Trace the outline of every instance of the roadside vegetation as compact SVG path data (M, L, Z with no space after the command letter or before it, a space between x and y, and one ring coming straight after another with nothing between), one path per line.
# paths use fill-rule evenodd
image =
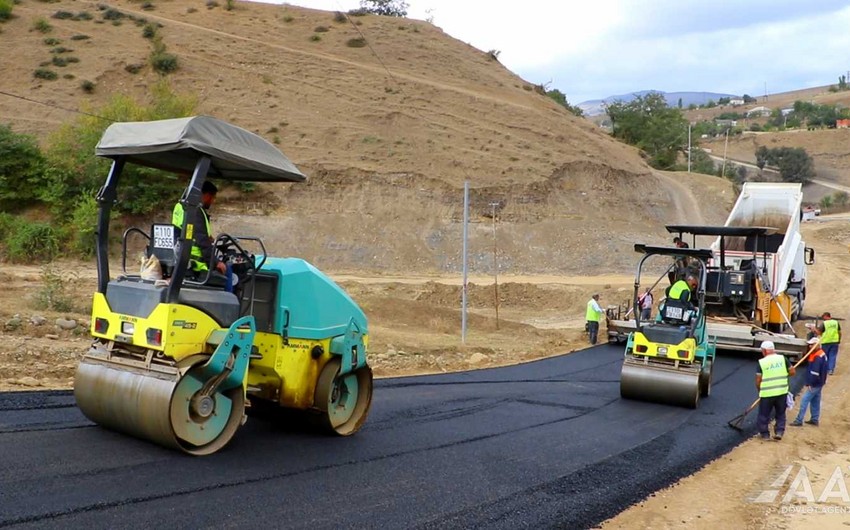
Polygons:
M110 123L120 121L141 121L185 117L193 114L197 104L196 97L175 94L164 80L151 89L148 103L140 103L124 95L116 95L103 107L87 110L79 118L62 126L48 140L43 150L32 136L15 133L8 125L0 125L0 222L0 259L19 262L49 261L59 255L90 257L94 250L94 230L97 212L96 194L109 170L110 161L94 156L95 146ZM136 166L128 166L121 177L125 184L114 210L116 215L139 215L168 208L182 190L183 184L171 174Z

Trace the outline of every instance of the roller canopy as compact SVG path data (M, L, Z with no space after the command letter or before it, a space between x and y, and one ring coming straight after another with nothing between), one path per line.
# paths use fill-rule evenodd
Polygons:
M143 122L126 122L114 123L107 128L95 149L96 155L112 159L123 157L132 163L173 172L191 174L199 158L205 154L211 158L210 176L225 180L268 182L296 182L306 180L306 176L276 147L262 138L243 129L211 117L198 116L193 117Z
M742 236L761 235L768 236L777 233L778 229L770 227L752 227L720 226L675 225L669 225L665 227L669 233L686 233L698 236Z
M647 254L691 257L703 260L707 260L712 258L714 253L709 249L698 249L671 247L650 246L643 244L635 244L634 248L636 252Z

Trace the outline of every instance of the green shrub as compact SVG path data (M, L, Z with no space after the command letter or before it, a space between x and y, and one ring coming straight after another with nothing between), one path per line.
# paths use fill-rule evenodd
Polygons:
M290 15L285 15L283 18L283 22L288 23L292 22L294 19L295 18Z
M39 68L34 71L34 77L39 79L50 80L54 80L58 78L58 74L55 72L47 68Z
M51 48L51 53L55 54L59 54L71 52L75 51L73 49L69 49L61 46L59 46L52 49Z
M43 310L51 310L61 312L73 312L80 309L75 302L78 298L75 287L79 279L78 273L72 272L63 276L55 266L48 264L41 268L41 285L34 297L35 308Z
M77 14L73 19L79 21L84 20L91 20L93 19L93 15L86 11L82 11Z
M157 28L155 24L148 23L143 27L142 34L143 38L149 39L153 39L157 32Z
M229 11L233 10L235 8L235 4L234 0L226 0L225 7L226 10Z
M71 80L75 79L75 76L73 74L67 73L62 76L65 79Z
M0 247L1 249L3 244L2 242L7 240L9 236L13 230L15 225L18 221L18 217L14 216L13 214L4 212L0 212Z
M321 41L321 36L316 34L314 34L309 37L309 39L310 41L315 42Z
M162 74L167 74L176 71L178 68L178 59L176 55L163 51L151 53L151 65L154 70Z
M53 65L59 67L63 67L67 66L68 62L67 58L56 55L54 55L51 62Z
M60 237L58 232L51 224L38 222L30 222L20 218L6 240L6 254L9 261L18 262L49 261L58 255L59 249Z
M334 22L339 23L344 23L348 20L345 14L339 11L336 11L333 18Z
M38 190L42 186L46 161L35 138L31 136L16 133L7 125L0 124L0 209L9 210L16 206L21 206L36 199ZM0 242L5 237L0 233Z
M151 2L150 1L146 1L141 4L141 8L144 10L151 10L155 9L155 5Z
M126 17L126 15L120 11L112 8L107 8L102 15L103 20L111 20L113 21L120 20Z
M90 36L83 34L76 34L69 38L74 41L85 40L91 39L90 38Z
M314 28L314 32L319 33L328 32L329 30L330 29L326 26L318 26Z
M0 0L0 21L4 21L8 20L12 17L12 13L14 5L12 0Z
M366 40L361 37L354 38L350 39L346 42L347 47L357 48L361 48L366 46Z
M179 95L172 91L164 77L148 87L150 103L142 104L125 95L115 94L107 105L87 109L91 115L83 115L58 129L49 137L49 148L46 152L50 165L44 183L39 188L40 198L65 219L70 205L74 205L77 198L101 186L109 168L108 162L92 155L95 146L110 122L131 121L144 121L191 116L196 113L197 98L193 96ZM174 175L129 164L122 175L121 195L115 209L116 213L147 214L160 208L171 208L186 184Z
M95 230L98 216L98 204L93 193L86 193L77 202L72 213L69 227L72 233L71 246L71 250L78 254L80 257L87 258L94 256L95 252L96 240Z
M207 9L212 9L219 6L219 3L215 0L207 0L206 4Z
M129 73L133 74L137 74L138 73L143 69L144 65L145 64L137 63L133 63L135 64L130 64L126 65L124 69Z
M83 80L80 85L82 90L86 93L90 94L94 92L96 85L95 83L89 80Z
M55 19L64 20L70 19L74 18L74 14L70 12L61 10L60 11L56 11L51 17Z
M44 45L53 46L57 45L61 43L61 40L57 38L49 37L43 40Z
M52 27L45 18L39 16L33 23L32 29L38 31L42 33L47 33L52 31Z

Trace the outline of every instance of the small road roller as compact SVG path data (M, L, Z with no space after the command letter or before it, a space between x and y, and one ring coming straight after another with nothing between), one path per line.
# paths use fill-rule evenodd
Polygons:
M709 249L700 249L657 247L637 244L634 250L644 254L638 265L634 288L634 300L635 330L629 334L620 379L620 392L622 398L651 401L693 408L698 406L700 398L710 396L716 348L716 343L706 332L705 302L706 266L712 255ZM661 275L660 280L668 275L671 286L665 291L669 294L673 285L691 275L699 281L698 286L687 303L668 295L661 304L656 318L650 322L641 322L637 302L640 292L641 273L650 258L660 256L662 260L673 261Z
M206 179L259 182L299 182L307 179L275 146L245 130L208 116L156 121L115 123L108 127L96 148L96 155L113 160L109 174L97 197L99 208L96 251L98 279L93 299L91 330L93 345L80 361L74 380L74 394L80 410L96 424L195 455L212 454L226 445L246 419L246 407L262 402L301 411L330 433L346 436L357 432L367 418L372 396L372 372L367 363L368 329L365 314L343 290L319 270L301 259L268 257L261 239L220 234L214 241L210 255L227 265L226 283L212 282L213 260L205 267L189 266L198 216L185 215L182 226L154 222L149 232L136 227L125 230L122 249L123 273L111 279L108 249L110 215L125 164L136 164L184 176L189 182L179 201L185 212L200 212L201 190ZM158 263L155 275L127 273L128 238L144 241L145 257Z

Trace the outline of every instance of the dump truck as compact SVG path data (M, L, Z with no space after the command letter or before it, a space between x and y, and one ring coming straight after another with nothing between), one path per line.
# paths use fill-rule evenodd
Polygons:
M634 330L628 334L620 380L620 392L622 398L650 401L693 408L699 406L700 398L710 396L717 342L706 332L706 286L707 262L713 255L710 249L684 249L637 244L634 249L643 255L638 264L634 287ZM690 260L694 277L698 279L699 285L686 302L669 296L661 304L656 318L643 322L636 302L641 290L642 273L656 256L665 264L685 257Z
M814 263L815 251L806 247L800 232L802 189L800 184L776 183L745 183L724 226L672 225L666 227L667 231L687 241L689 236L695 248L699 238L711 238L712 258L707 262L706 309L708 335L716 337L718 349L758 352L761 341L773 340L778 351L794 359L805 353L807 348L805 340L796 336L792 322L802 317L806 298L807 266ZM616 319L609 322L609 340L621 340L634 330L634 320ZM670 273L681 276L687 273L687 264L680 260L677 270Z
M113 162L97 198L99 209L96 233L97 285L92 304L91 333L93 344L80 361L74 380L74 397L83 414L97 424L194 455L211 454L226 446L247 418L246 408L259 403L302 411L310 420L332 434L347 436L356 433L366 420L372 397L372 372L367 362L368 322L362 310L337 284L309 263L297 258L268 256L261 238L220 234L213 244L216 255L230 270L226 284L212 282L213 253L206 267L189 267L192 251L195 216L185 215L179 228L169 222L152 224L149 231L134 226L123 233L121 274L111 276L108 247L111 212L126 165L133 164L167 171L187 180L180 202L185 212L199 211L202 185L208 179L275 183L304 181L306 177L276 147L248 131L208 116L168 120L114 123L107 128L96 148L96 154ZM151 275L126 270L128 238L143 238L145 259L159 264Z

